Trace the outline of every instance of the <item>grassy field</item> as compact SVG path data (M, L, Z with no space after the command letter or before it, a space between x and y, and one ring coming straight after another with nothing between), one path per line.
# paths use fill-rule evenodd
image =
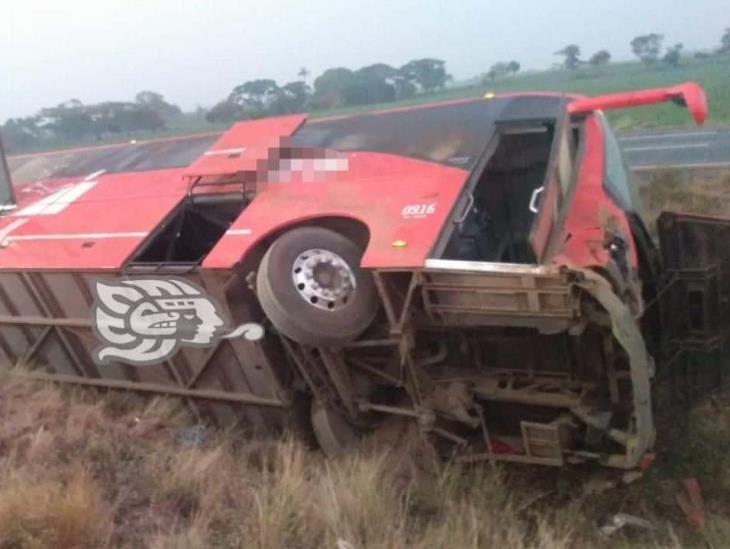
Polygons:
M555 70L527 72L508 78L499 79L486 85L480 85L453 87L438 93L417 96L405 101L311 112L311 117L319 117L366 112L372 110L425 103L451 99L482 96L487 92L540 91L560 91L580 93L590 95L642 88L668 86L690 80L699 82L707 92L710 107L709 124L730 124L730 56L702 60L686 59L681 66L675 68L660 64L648 68L637 62L616 63L603 67L588 67L575 71ZM618 132L638 128L692 125L690 118L684 110L672 105L661 105L627 110L611 113L610 118ZM151 132L138 132L133 135L90 141L57 143L49 148L63 148L124 142L133 139L141 140L227 129L227 124L210 125L197 115L187 114L170 124L167 130ZM32 149L18 152L37 152Z
M675 68L660 64L650 67L634 62L616 63L598 68L590 67L571 72L563 70L533 71L502 79L483 85L450 89L444 92L427 96L417 96L410 100L394 103L347 108L324 112L313 112L312 116L324 116L353 113L400 105L417 104L432 101L483 95L487 92L540 91L552 91L571 92L592 95L636 89L668 86L691 80L699 82L707 92L710 109L709 124L730 124L730 56L701 60L688 60L682 65ZM662 105L632 109L612 114L612 121L617 130L651 127L691 125L691 119L684 110L672 105Z
M730 170L721 170L710 168L678 169L667 168L648 172L635 172L631 175L638 190L644 219L650 230L654 231L655 220L662 211L674 211L719 217L730 218Z
M659 65L650 68L637 63L619 63L600 68L583 69L567 75L564 71L554 71L521 75L519 81L505 82L494 88L498 91L525 90L548 90L569 91L591 95L635 89L668 86L687 81L697 81L706 90L710 111L708 124L730 124L730 57L688 62L677 68ZM691 119L685 111L672 104L625 110L611 114L614 127L620 131L634 128L691 125Z
M0 447L0 547L77 549L110 547L201 548L225 547L282 548L433 548L530 547L547 549L577 547L727 547L730 542L730 401L715 401L697 410L690 419L687 435L662 448L658 462L639 482L608 488L616 480L605 471L582 469L561 470L523 466L462 466L434 461L416 437L401 437L398 444L384 449L365 446L359 453L330 460L295 439L253 440L241 432L207 430L203 442L194 445L185 433L193 421L175 400L141 400L125 393L106 394L35 384L10 376L0 380ZM701 532L690 528L674 500L681 478L696 477L704 491L706 526ZM598 530L614 513L630 513L652 522L653 530L627 527L608 537Z

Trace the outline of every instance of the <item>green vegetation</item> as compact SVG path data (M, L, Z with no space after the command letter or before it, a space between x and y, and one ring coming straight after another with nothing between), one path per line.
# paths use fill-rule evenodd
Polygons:
M669 86L691 80L699 82L707 92L710 106L709 123L730 124L730 29L726 29L715 51L700 51L688 56L682 43L664 47L664 35L653 33L637 36L630 43L638 62L613 62L610 51L600 50L583 60L579 44L569 44L554 53L563 59L552 70L521 72L521 64L515 60L494 63L484 74L462 84L452 82L444 61L433 58L413 59L399 68L378 62L355 70L339 67L326 70L309 84L310 72L303 66L297 73L299 79L280 86L274 79L258 78L234 86L230 94L208 110L201 108L187 114L155 92L142 91L130 102L106 102L87 106L76 99L42 110L37 115L8 120L2 127L7 150L12 153L144 139L223 129L238 120L305 112L315 117L344 114L465 97L477 97L488 92L551 91L592 95L637 89ZM660 105L609 113L615 127L619 131L640 127L679 126L691 123L686 113L672 105Z
M487 84L452 88L440 93L424 96L419 95L409 100L396 103L341 108L328 111L312 112L313 116L325 116L347 114L383 108L483 95L488 92L498 93L520 91L553 91L593 95L636 89L674 85L689 80L697 81L706 91L710 108L709 124L730 124L730 56L686 61L678 67L656 65L648 68L637 62L618 63L596 67L585 67L573 72L558 70L527 72ZM671 104L643 107L611 113L611 117L615 128L620 131L636 128L691 125L691 119L685 110Z
M636 62L617 63L598 67L586 67L569 73L561 70L527 73L491 86L490 91L496 92L529 90L542 91L559 91L593 95L635 89L668 86L691 80L698 82L706 90L710 109L708 124L730 124L730 56L685 60L677 67L656 64L648 67ZM657 106L641 107L610 114L616 130L626 130L632 128L689 125L691 120L685 111L670 104Z
M708 124L719 125L730 124L730 55L724 56L684 60L677 68L662 63L647 67L638 62L628 62L585 66L575 71L558 70L534 71L492 79L487 77L484 83L468 85L455 85L438 92L417 95L400 101L338 107L309 111L312 117L335 116L454 99L483 96L487 92L498 93L520 91L555 91L592 95L643 88L667 86L690 80L699 82L707 93L710 110ZM11 153L30 152L58 148L116 143L135 139L139 140L161 138L201 132L221 131L230 126L229 122L208 123L203 112L185 113L168 121L166 128L105 135L98 138L92 136L80 139L57 139L27 143L22 146L8 147ZM688 126L693 123L685 110L671 104L666 104L613 112L609 115L617 132L638 128Z

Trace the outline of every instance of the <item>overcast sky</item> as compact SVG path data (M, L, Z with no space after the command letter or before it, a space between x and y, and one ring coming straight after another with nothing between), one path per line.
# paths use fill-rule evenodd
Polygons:
M690 49L717 47L723 28L730 26L730 0L338 0L207 0L0 0L0 76L0 120L32 114L41 108L74 98L90 103L105 100L129 100L141 89L156 90L185 109L210 105L227 95L236 84L255 78L275 78L280 84L297 79L298 68L305 66L316 76L328 67L343 66L354 68L379 61L397 66L415 57L442 57L456 80L485 72L495 61L515 59L526 68L545 68L557 60L551 53L568 43L578 43L585 55L606 47L617 60L631 57L629 42L636 35L655 31L665 34L667 43L683 42Z

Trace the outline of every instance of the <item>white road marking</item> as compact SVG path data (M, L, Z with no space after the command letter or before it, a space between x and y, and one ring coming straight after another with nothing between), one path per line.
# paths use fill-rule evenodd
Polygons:
M654 146L632 147L624 147L622 151L626 152L648 151L653 150L665 150L686 149L709 148L712 144L705 142L703 143L690 144L676 145L662 145Z
M18 217L28 216L51 215L56 214L62 211L68 206L96 185L97 181L84 181L74 185L65 187L54 193L45 197L33 204L13 214Z
M693 137L708 137L717 135L717 131L703 131L701 132L687 132L667 133L661 134L636 136L622 137L619 139L621 142L647 140L654 140L667 138L674 139L672 138Z
M145 237L149 234L146 232L119 232L115 233L78 233L56 234L23 235L19 236L10 236L5 239L9 241L22 241L45 240L65 240L86 239L90 240L118 238L134 238Z
M101 169L85 177L84 181L89 181L93 180L97 178L103 174L106 173L106 169Z
M664 133L658 133L651 135L638 135L619 138L619 141L642 141L654 139L674 139L680 137L708 137L717 135L717 131L708 131L706 132L686 132Z
M701 163L667 164L641 165L630 167L630 171L652 171L670 168L670 169L699 168L730 168L730 162L711 162L705 163L699 162Z

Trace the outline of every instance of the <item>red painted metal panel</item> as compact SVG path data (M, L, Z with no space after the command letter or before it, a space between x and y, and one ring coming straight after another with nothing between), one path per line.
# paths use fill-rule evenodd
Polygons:
M291 173L291 183L270 183L243 212L203 262L203 267L226 268L237 262L258 242L267 235L292 224L320 217L346 217L360 220L369 227L370 241L362 261L362 266L376 268L414 268L422 266L468 176L465 170L397 156L377 153L351 153L346 156L347 170L323 173L322 181L305 182L300 174ZM394 241L404 241L402 247L393 247Z
M579 99L570 103L567 110L572 113L577 113L624 108L653 104L669 101L677 101L687 107L697 124L704 124L708 111L707 100L704 92L700 86L692 81L673 87L633 91L595 97Z
M0 269L117 269L129 258L148 234L155 229L185 195L187 186L182 176L182 169L148 172L113 174L101 176L91 182L77 179L45 182L41 185L27 185L19 190L19 208L11 214L0 219ZM75 194L75 189L85 190ZM67 189L71 194L62 194Z
M186 170L185 175L193 177L200 176L209 176L235 173L256 170L258 161L268 159L270 149L279 147L281 143L281 138L291 136L301 125L307 119L306 115L299 114L288 116L241 122L234 125L205 153Z
M558 236L561 248L556 256L552 259L553 263L576 267L588 267L605 266L611 258L604 246L604 232L608 225L614 225L631 243L629 250L629 260L632 267L637 265L636 249L633 244L630 227L625 214L608 196L603 186L604 169L603 136L598 118L591 116L586 119L585 132L585 152L579 168L578 181L572 199L568 205L565 219Z

